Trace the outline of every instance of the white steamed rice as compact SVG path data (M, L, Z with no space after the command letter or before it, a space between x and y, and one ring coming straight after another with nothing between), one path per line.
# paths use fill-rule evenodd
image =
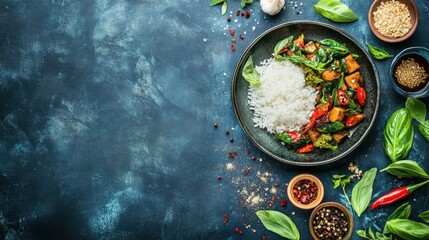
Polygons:
M303 69L295 65L288 61L277 62L272 58L263 61L260 65L254 67L260 75L261 85L258 87L250 86L248 92L250 109L254 111L254 119L255 127L265 128L269 132L275 134L281 133L287 131L297 131L307 124L311 115L315 109L316 98L317 92L312 86L305 86L305 82Z

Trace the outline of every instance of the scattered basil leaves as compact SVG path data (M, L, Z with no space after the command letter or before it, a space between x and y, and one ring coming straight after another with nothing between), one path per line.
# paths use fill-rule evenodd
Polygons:
M369 44L367 44L369 51L374 58L380 60L387 58L393 57L394 56L390 54L386 51L382 49Z
M214 6L222 3L221 10L221 14L224 15L226 13L227 9L227 1L225 0L212 0L210 4L210 6Z
M367 236L366 230L357 230L356 232L360 237L371 240L391 240L392 238L391 236L387 236L379 232L375 232L375 235L374 232L372 230L371 226L368 230L368 234Z
M425 211L418 215L418 217L425 221L425 222L429 223L429 210Z
M429 226L425 224L406 219L394 219L396 220L391 220L386 222L386 226L389 230L392 233L404 239L408 240L429 239Z
M285 47L292 42L293 38L293 36L290 36L281 40L275 45L274 50L274 56L278 56L280 51Z
M411 149L413 141L414 132L414 128L412 124L412 118L410 112L405 108L400 108L392 114L388 121L384 130L383 146L386 153L392 161L392 162L396 162L398 160L405 159Z
M407 219L410 217L411 211L411 205L407 202L400 206L393 212L390 214L387 220L388 221L398 219ZM389 230L385 225L384 227L383 234L387 234L391 232Z
M332 182L334 183L334 187L335 189L341 185L343 192L348 203L351 204L350 200L345 189L345 188L351 181L351 177L346 177L346 175L333 175L333 176Z
M386 171L395 176L400 177L409 178L416 177L420 178L429 179L429 175L425 172L425 170L420 167L416 161L408 160L401 160L390 164L390 165L380 171L381 172Z
M241 7L243 8L247 5L245 4L250 4L254 1L252 0L241 0Z
M405 101L405 106L408 110L413 118L418 122L422 124L424 121L425 123L426 113L426 107L425 103L418 99L412 98L407 98L406 103Z
M428 120L424 122L419 124L418 127L418 129L421 134L425 139L428 143L429 141L429 120Z
M254 67L253 62L252 56L250 55L244 66L242 71L242 75L245 79L247 81L252 85L257 87L261 85L260 79L260 75L256 70Z
M373 189L373 185L377 172L377 168L373 168L365 172L362 178L354 187L352 191L351 199L351 203L352 207L359 217L361 216L361 215L365 210L368 206L372 196Z
M298 229L293 221L286 215L280 212L272 210L260 210L256 212L256 214L266 228L271 231L285 238L292 240L300 240L300 234Z
M346 5L338 0L320 0L317 4L312 7L320 14L324 17L329 19L335 22L352 22L358 19L359 17Z

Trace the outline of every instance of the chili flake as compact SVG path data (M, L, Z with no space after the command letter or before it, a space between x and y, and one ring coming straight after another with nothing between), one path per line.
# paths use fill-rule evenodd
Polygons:
M304 179L299 181L294 185L293 190L293 194L295 199L299 202L303 204L308 204L316 200L318 193L318 188L316 184L312 181L307 179Z

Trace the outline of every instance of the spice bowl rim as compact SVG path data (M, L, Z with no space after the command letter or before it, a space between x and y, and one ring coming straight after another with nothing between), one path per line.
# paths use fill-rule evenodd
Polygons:
M414 21L411 21L412 25L410 29L404 36L395 38L393 37L389 37L382 34L378 31L374 24L374 20L373 13L376 11L377 7L383 2L390 1L392 0L374 0L369 9L368 14L368 23L370 27L371 30L376 37L383 41L391 43L396 43L404 41L411 37L415 32L417 29L418 24L419 20L419 14L417 6L414 0L395 0L399 2L407 5L409 9L411 18L412 20L414 16Z
M325 202L320 204L315 208L314 208L309 218L309 228L312 238L316 240L320 240L320 238L316 236L316 235L313 229L313 220L317 212L318 211L324 207L334 207L338 209L345 214L345 215L348 220L348 231L344 237L341 239L346 240L347 240L351 239L352 233L353 235L354 223L353 216L349 210L343 205L337 202Z
M398 61L402 59L402 57L411 54L415 54L420 56L426 60L429 65L429 49L425 47L419 46L412 46L414 47L409 47L404 49L396 55L392 61L392 62L389 69L390 80L393 86L393 87L396 91L397 92L403 96L413 98L418 98L425 97L429 96L429 81L427 82L425 87L424 87L418 91L413 92L407 91L401 88L395 80L394 73L395 66L397 65ZM421 52L425 52L424 56Z
M301 209L306 209L306 210L315 208L318 205L322 202L324 195L324 188L323 184L319 178L312 174L311 174L303 173L305 174L300 174L291 179L288 185L287 192L288 197L290 202L295 206ZM293 196L293 186L299 181L304 179L307 179L312 181L317 185L318 189L318 194L315 200L312 202L308 204L303 204L295 200Z

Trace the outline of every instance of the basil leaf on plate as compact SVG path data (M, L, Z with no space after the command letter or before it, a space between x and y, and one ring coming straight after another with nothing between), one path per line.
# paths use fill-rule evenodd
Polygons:
M382 49L369 44L367 44L370 54L376 59L381 60L387 58L393 57L394 56L390 54L386 51Z
M292 42L293 38L293 36L289 36L289 37L283 39L276 44L274 48L274 56L278 56L279 52L290 43Z
M324 17L329 19L335 22L352 22L358 19L359 17L346 5L338 0L320 0L317 4L313 6L316 11Z
M266 228L271 231L285 238L292 240L300 240L300 234L294 222L286 215L280 212L271 210L260 210L256 212L256 214Z
M419 215L417 216L426 222L428 222L429 224L429 210L423 212Z
M391 220L386 222L386 226L389 230L392 233L404 239L409 240L429 239L429 226L425 224L413 221L406 219L394 219L396 220Z
M414 132L414 128L412 124L412 118L410 112L405 108L400 108L392 114L386 125L384 132L383 145L386 153L393 162L395 162L398 160L405 159L411 149L413 140Z
M350 51L347 47L340 43L334 40L330 39L324 39L319 41L320 43L321 44L328 47L333 50L333 55L335 55L335 57L340 57L350 53Z
M425 138L428 143L429 141L429 120L426 121L418 125L418 129L422 136Z
M250 55L244 66L243 70L242 71L242 75L245 79L247 81L252 85L256 87L261 85L260 79L260 75L256 70L254 67L253 62L252 56Z
M398 219L408 219L411 213L411 205L407 202L402 205L398 207L395 211L390 214L387 220L388 221ZM391 232L389 230L385 225L384 227L383 234L387 234Z
M373 188L373 184L376 176L377 170L377 168L373 168L364 173L364 174L362 178L354 187L352 191L351 202L352 203L352 207L359 217L361 216L361 215L369 205L372 196Z
M422 124L425 122L426 114L426 107L425 103L418 99L412 98L407 98L406 103L405 101L405 106L408 110L413 118L418 122Z
M395 176L400 177L408 178L417 177L427 179L429 179L429 175L420 167L416 161L408 160L401 160L390 164L390 165L380 171L381 172L386 171Z

